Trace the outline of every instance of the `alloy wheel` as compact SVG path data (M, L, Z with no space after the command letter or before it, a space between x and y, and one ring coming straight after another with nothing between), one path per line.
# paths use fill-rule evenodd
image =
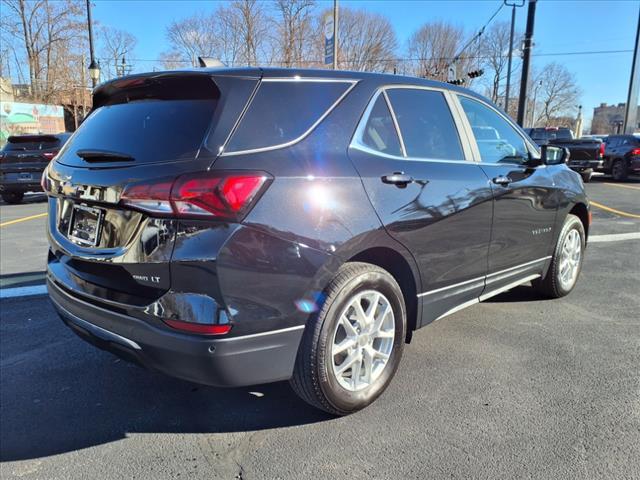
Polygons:
M572 229L568 233L563 242L560 258L559 273L559 279L563 288L570 290L573 286L577 278L579 271L582 252L582 240L580 234L576 229Z
M332 336L331 355L332 371L339 384L347 390L352 391L362 390L373 384L380 376L388 363L393 349L395 333L395 321L394 314L390 301L381 293L374 290L368 290L356 294L350 299L340 315Z

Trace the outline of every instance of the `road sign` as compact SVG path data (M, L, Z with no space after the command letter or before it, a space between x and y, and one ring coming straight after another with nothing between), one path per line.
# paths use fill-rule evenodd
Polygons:
M324 40L325 38L324 47L324 65L332 65L334 62L334 17L333 12L328 12L324 17Z

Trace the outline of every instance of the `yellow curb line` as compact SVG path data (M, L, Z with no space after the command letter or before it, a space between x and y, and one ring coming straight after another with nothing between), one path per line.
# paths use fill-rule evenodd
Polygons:
M618 184L603 182L604 185L612 186L622 188L626 188L636 190L640 190L640 187L636 187L627 185Z
M47 213L40 213L42 214L38 214L20 218L5 222L1 223L0 222L0 227L3 227L14 224L30 220L40 218L47 216Z
M618 215L627 217L632 218L636 218L640 219L640 215L633 214L614 209L598 203L594 201L590 200L590 205L592 205L601 209L614 213Z

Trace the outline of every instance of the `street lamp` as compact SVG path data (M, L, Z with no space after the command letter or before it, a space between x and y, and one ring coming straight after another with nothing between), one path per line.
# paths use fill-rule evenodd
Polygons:
M93 59L92 59L88 69L89 70L89 74L94 88L99 83L100 77L100 67L99 62L97 62Z

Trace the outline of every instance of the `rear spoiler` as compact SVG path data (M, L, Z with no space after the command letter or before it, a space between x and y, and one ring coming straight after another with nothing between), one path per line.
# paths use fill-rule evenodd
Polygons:
M43 142L55 142L61 139L56 136L48 134L37 134L35 135L25 135L9 136L7 140L10 143L20 143Z

